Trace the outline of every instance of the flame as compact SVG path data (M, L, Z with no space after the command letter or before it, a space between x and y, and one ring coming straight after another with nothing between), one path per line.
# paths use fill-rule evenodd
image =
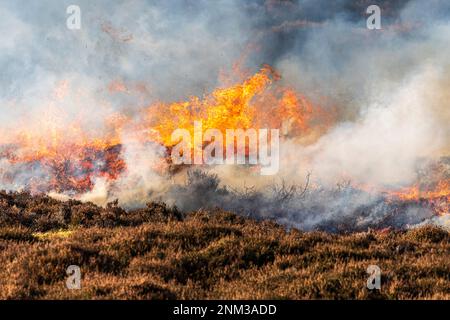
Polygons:
M308 122L313 111L313 106L305 97L286 87L273 88L272 84L281 78L271 66L265 65L261 70L241 83L225 88L219 88L202 98L191 96L188 101L177 102L167 104L161 103L151 106L147 109L147 116L148 126L152 128L152 132L157 132L159 136L159 142L166 146L172 146L175 142L171 141L171 133L177 129L187 129L192 135L194 121L202 121L202 128L203 132L209 129L217 129L224 133L226 129L273 128L283 129L284 133L299 131L306 134L308 129Z
M11 164L22 166L21 171L33 171L36 165L47 173L46 182L32 176L28 182L29 189L42 192L53 191L68 191L83 192L92 189L94 181L98 176L115 181L126 169L126 165L121 156L122 148L122 134L125 127L141 142L156 142L168 148L172 147L171 134L175 129L188 129L192 134L194 121L202 121L203 131L214 128L221 130L224 134L226 129L271 128L281 128L284 135L291 135L307 134L310 129L309 123L315 110L320 110L311 104L305 97L291 88L274 84L282 78L271 66L265 65L256 73L250 76L244 75L237 62L233 67L233 73L242 80L234 83L221 74L228 86L216 89L202 97L191 96L185 101L168 103L158 102L146 107L143 119L137 120L120 113L113 113L105 120L103 128L86 128L87 110L83 110L76 116L67 114L58 104L70 94L70 82L60 81L55 87L50 104L40 116L31 123L26 123L26 119L10 132L4 132L0 146L0 158L8 160ZM123 81L115 80L106 87L109 94L124 93L131 94ZM0 172L4 179L10 173ZM162 164L159 168L168 168ZM143 138L142 132L147 133Z
M413 185L412 187L406 188L396 191L391 192L390 195L398 198L405 201L415 200L426 199L447 198L445 199L450 200L450 182L442 180L438 182L435 188L428 190L422 190L418 184Z
M30 125L18 125L14 133L6 132L2 134L4 140L0 144L0 159L6 159L13 167L18 168L15 173L0 170L1 175L3 180L14 180L14 174L28 173L30 177L24 187L35 193L53 191L72 191L78 193L85 192L92 189L96 177L103 177L116 180L125 168L125 164L120 155L120 122L121 118L114 114L106 121L106 125L115 130L107 130L109 133L96 136L96 132L86 132L83 128L81 119L75 119L69 123L64 119L65 113L52 103L43 114ZM62 88L58 87L55 91L60 97ZM46 177L41 177L44 172Z
M393 191L388 192L389 198L399 200L405 202L414 202L418 203L423 202L427 203L433 210L436 214L441 215L445 215L450 214L450 180L446 179L438 182L435 187L423 189L418 183L408 188L404 188L399 190Z

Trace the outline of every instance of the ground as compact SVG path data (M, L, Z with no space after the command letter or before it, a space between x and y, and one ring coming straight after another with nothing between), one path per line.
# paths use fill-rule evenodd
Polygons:
M113 202L105 208L76 201L61 202L45 196L31 196L25 193L1 193L0 200L0 299L380 299L450 299L450 232L434 226L425 226L409 230L370 230L366 232L333 234L316 231L306 232L287 228L270 221L258 221L220 210L202 210L186 214L160 203L150 203L143 209L126 211ZM69 265L78 265L82 271L81 290L66 289L66 270ZM365 287L369 276L366 272L368 265L378 265L381 270L381 290L370 291Z

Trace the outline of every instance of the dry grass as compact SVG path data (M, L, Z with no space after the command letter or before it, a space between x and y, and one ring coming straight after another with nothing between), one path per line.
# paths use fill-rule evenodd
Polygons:
M145 209L127 212L113 203L105 209L75 201L61 202L44 197L31 197L25 194L12 194L1 193L0 198L0 299L373 299L450 299L450 236L448 232L437 227L425 226L414 230L336 234L317 232L286 231L283 227L268 221L259 222L219 210L194 212L186 216L161 204L152 203ZM366 289L366 269L371 264L377 264L382 269L382 291L372 292ZM82 290L69 290L65 288L66 268L70 265L79 265L82 273Z

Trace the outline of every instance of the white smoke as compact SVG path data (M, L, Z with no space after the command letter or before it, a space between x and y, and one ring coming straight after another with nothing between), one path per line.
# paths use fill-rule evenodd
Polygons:
M325 182L333 182L337 174L342 174L358 183L390 186L411 185L417 177L417 161L423 158L441 155L449 143L448 128L443 121L443 117L448 118L448 113L442 110L449 110L450 102L438 101L447 105L441 105L437 114L435 97L429 94L435 90L444 76L431 66L398 87L393 87L382 95L384 101L362 108L364 112L357 121L340 124L324 136L315 144L305 149L306 156L311 157L312 169L318 178Z

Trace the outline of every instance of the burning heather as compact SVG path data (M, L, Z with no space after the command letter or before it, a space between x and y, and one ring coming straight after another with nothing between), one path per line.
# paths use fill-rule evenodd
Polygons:
M168 12L165 4L150 6L137 0L126 17L120 16L122 5L110 7L109 17L99 18L98 8L87 9L83 16L86 22L80 30L60 29L46 32L51 19L45 15L27 20L14 5L6 5L0 16L1 22L13 26L14 34L0 45L0 60L5 66L1 80L0 187L7 191L24 191L38 196L47 195L60 200L74 199L103 206L116 199L126 209L142 208L149 201L163 201L186 212L217 207L260 219L272 219L287 226L308 230L318 229L336 232L391 228L404 228L427 223L450 226L450 105L449 82L450 24L440 13L450 11L448 3L437 1L436 11L423 18L423 4L419 1L400 1L398 5L387 5L382 30L365 29L365 0L351 5L346 1L322 15L300 3L288 1L238 2L231 6L192 2L170 12L167 21L160 17ZM277 130L279 136L268 137L270 143L279 138L279 167L275 175L261 176L261 152L253 163L251 151L262 148L261 141L245 135L249 130ZM208 150L219 161L212 165L190 161L177 165L171 156L174 151L190 160ZM181 148L173 133L178 130L200 137L201 145L189 141ZM243 130L244 144L232 139L217 145L219 133L225 138L228 130ZM246 163L230 162L224 157L229 146L235 154L242 154ZM155 19L137 19L143 12ZM196 132L194 123L201 123L200 132ZM195 12L208 12L208 19ZM37 53L32 59L26 52Z
M29 177L20 183L23 188L33 193L57 191L77 195L94 189L94 180L103 178L111 185L127 173L127 167L133 167L136 163L125 161L123 153L127 145L122 134L125 130L127 135L132 136L133 141L143 146L152 145L159 148L162 153L152 169L160 175L173 175L169 168L170 160L168 153L177 141L173 141L172 135L175 130L185 129L194 135L194 125L196 121L202 124L201 134L210 129L218 130L225 135L227 130L258 128L281 128L284 136L292 136L309 135L312 130L322 129L325 124L319 124L313 129L308 123L320 115L320 109L311 105L304 96L287 87L270 87L280 76L267 64L257 73L244 79L242 82L226 88L219 88L201 98L192 96L188 101L169 103L156 103L139 110L140 116L138 120L129 118L124 114L115 114L105 125L107 133L86 134L82 127L83 120L81 114L73 123L61 125L58 121L62 118L67 118L63 110L53 109L51 114L34 130L18 129L11 134L5 133L5 141L2 145L1 156L6 162L2 184L14 183L22 177L23 170L29 172ZM249 144L242 146L244 154L248 155ZM121 85L115 84L112 90L125 90ZM61 95L60 88L55 88L55 95Z
M5 189L29 191L33 194L47 193L58 198L71 197L103 204L116 198L126 206L137 207L152 199L163 200L187 210L218 206L237 212L262 218L271 218L288 225L305 229L318 228L339 231L364 229L368 227L402 227L430 220L445 221L450 205L450 158L417 161L421 166L415 170L416 180L407 186L387 188L379 184L360 184L344 173L335 172L336 185L323 184L314 176L314 155L298 155L300 162L293 159L298 151L313 149L339 125L339 114L328 98L325 106L311 100L291 87L281 84L281 75L266 64L255 74L247 76L235 71L242 80L226 87L220 87L200 97L193 96L182 102L157 102L140 108L134 117L124 112L112 114L98 131L84 132L83 121L90 115L80 114L66 124L60 120L71 118L56 103L30 128L26 125L5 133L1 149L1 182ZM200 135L214 128L223 134L232 129L273 128L279 129L282 149L280 174L264 180L255 174L257 165L249 164L250 137L245 144L233 144L233 150L244 154L247 165L220 165L216 166L176 165L171 162L170 152L179 141L173 141L172 133L182 128L195 136L194 123L199 121L202 125ZM54 95L59 99L71 89L65 81L64 86L55 88ZM127 90L125 84L110 85L110 92ZM298 164L297 178L286 176L286 172L295 171ZM206 141L200 146L203 150L215 141ZM186 149L193 149L194 145L188 144Z

